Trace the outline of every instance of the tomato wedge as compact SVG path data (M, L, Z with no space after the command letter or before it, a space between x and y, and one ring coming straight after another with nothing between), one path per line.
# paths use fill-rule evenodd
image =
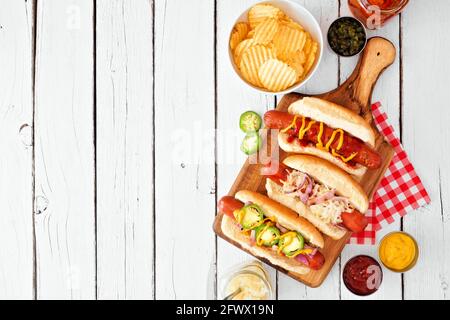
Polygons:
M356 210L352 212L345 212L341 214L341 217L343 221L343 225L349 230L353 232L363 232L368 224L368 221L366 217L362 214Z

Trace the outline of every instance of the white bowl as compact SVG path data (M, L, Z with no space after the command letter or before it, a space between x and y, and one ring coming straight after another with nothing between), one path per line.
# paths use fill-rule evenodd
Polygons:
M318 43L320 48L318 57L317 57L314 65L309 72L309 74L301 81L283 91L277 92L272 92L265 89L257 87L246 81L241 75L238 68L235 64L233 54L228 42L229 59L236 75L249 87L261 93L278 95L279 94L285 94L296 90L306 84L316 71L322 58L323 50L323 38L319 23L309 11L301 5L291 1L285 0L275 0L273 1L263 1L263 3L271 4L278 7L288 16L296 22L300 23L304 28L305 30L309 32L314 40ZM239 22L248 22L247 16L248 12L255 4L254 4L243 12L233 24L230 29L230 35L235 24Z

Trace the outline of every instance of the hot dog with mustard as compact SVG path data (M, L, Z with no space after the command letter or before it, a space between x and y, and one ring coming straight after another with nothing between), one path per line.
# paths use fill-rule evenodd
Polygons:
M367 169L378 169L381 165L381 156L374 150L375 142L375 134L372 128L363 118L352 111L341 106L318 98L306 97L291 104L287 113L275 110L266 112L264 116L264 121L267 128L280 130L278 141L281 148L287 152L315 155L331 162L347 172L357 176L363 175Z

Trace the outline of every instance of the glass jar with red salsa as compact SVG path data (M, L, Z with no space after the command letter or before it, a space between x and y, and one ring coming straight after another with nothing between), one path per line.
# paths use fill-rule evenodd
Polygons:
M362 296L366 296L372 294L377 291L382 281L382 270L380 264L372 257L364 255L360 255L352 258L346 264L343 271L343 280L348 290L357 295Z
M389 20L397 15L403 11L407 4L408 4L409 0L348 0L350 10L354 16L365 24L368 29L376 29L381 27Z

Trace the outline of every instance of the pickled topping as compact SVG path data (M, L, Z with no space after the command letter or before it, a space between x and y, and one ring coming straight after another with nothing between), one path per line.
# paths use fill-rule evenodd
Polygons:
M235 217L237 221L242 227L245 230L251 230L255 228L260 225L263 221L264 220L264 216L261 209L256 205L252 204L254 205L247 205L242 208L235 213Z
M360 52L364 48L366 41L366 34L363 26L361 22L356 19L352 17L342 17L333 22L330 27L328 31L328 41L333 51L342 56L353 56Z
M317 253L317 249L311 246L306 245L303 237L300 233L286 229L276 222L273 218L265 216L263 211L258 205L251 203L247 203L244 207L234 212L235 219L242 229L242 231L248 234L252 243L261 246L269 247L280 254L284 254L287 258L294 258L300 255L308 255L312 256ZM311 177L306 176L305 180L309 179L312 183Z
M239 124L240 128L243 132L248 134L249 133L256 132L260 129L262 124L262 120L260 116L255 112L251 111L248 111L243 113L240 117Z
M263 224L256 229L256 244L260 246L264 246L271 247L277 244L280 236L280 230L276 228L273 224L273 223L268 222L270 223L264 224Z
M354 211L354 207L350 203L349 199L337 195L336 190L322 184L317 183L310 177L306 174L296 170L292 170L288 175L285 181L281 180L282 186L282 192L288 196L296 198L310 207L311 212L317 217L326 223L330 223L334 225L342 223L341 213L346 212L350 212Z
M282 189L285 194L288 194L293 197L298 197L305 204L308 200L313 187L313 181L308 175L298 171L292 171L287 177L287 181L282 181Z
M279 240L278 246L278 253L282 252L288 257L292 258L301 253L298 252L303 249L304 245L304 240L302 236L298 233L294 231L291 231L287 233L282 235Z

